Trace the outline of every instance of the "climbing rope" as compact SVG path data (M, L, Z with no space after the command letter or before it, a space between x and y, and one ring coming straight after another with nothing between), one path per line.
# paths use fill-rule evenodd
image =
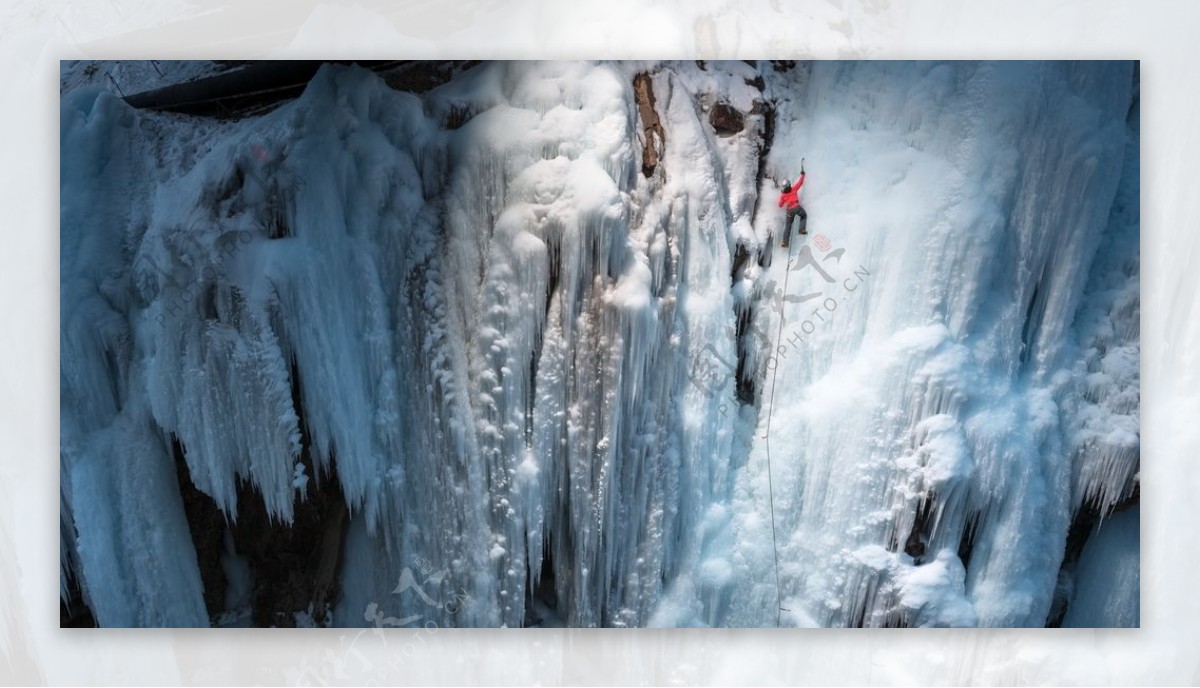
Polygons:
M779 364L776 358L776 364L772 370L772 381L767 423L765 435L766 457L768 473L769 503L774 563L777 610L776 615L776 626L780 628L782 607L775 516L774 512L773 485L770 450L770 429L773 416L776 381ZM784 308L791 268L792 252L792 243L790 239L790 221L785 234L789 238L788 257L782 294L779 302L780 306L779 324L776 337L772 344L771 354L776 353L784 322Z

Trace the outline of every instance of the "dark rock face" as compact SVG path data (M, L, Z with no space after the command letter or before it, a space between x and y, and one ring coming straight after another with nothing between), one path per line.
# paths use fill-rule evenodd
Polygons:
M476 66L479 61L426 61L422 60L328 61L315 60L269 61L223 61L225 71L195 80L129 95L124 100L134 107L229 119L260 114L299 96L312 78L324 64L354 64L378 73L389 86L396 90L415 93L424 93L451 80L456 74Z
M712 106L709 115L709 122L719 136L726 137L739 133L744 129L745 123L744 115L727 103L719 102Z
M1105 508L1095 499L1085 501L1075 513L1069 529L1062 562L1059 573L1059 580L1046 623L1047 628L1061 628L1067 612L1073 592L1073 582L1076 568L1085 546L1090 538L1097 533L1103 520L1112 515L1135 507L1140 504L1140 483L1134 483L1117 503Z
M351 518L335 470L319 471L312 460L297 371L293 368L293 400L301 417L302 445L300 459L310 480L295 504L292 523L282 523L269 514L259 492L245 481L238 486L236 513L226 516L210 497L194 487L185 458L186 448L174 437L170 438L181 493L203 583L206 607L213 622L224 612L239 610L227 608L226 594L230 584L222 564L231 554L241 558L248 565L252 584L248 601L255 627L295 627L298 613L309 613L315 625L329 624L328 609L337 602L340 592L337 581L343 542Z
M225 610L225 597L227 582L221 567L221 558L224 551L224 536L227 526L227 519L212 498L195 487L191 480L182 443L172 434L170 443L182 500L196 554L204 589L205 605L211 620Z
M650 75L646 73L641 73L635 76L633 85L643 136L642 170L645 177L650 178L659 165L666 142L666 136L655 106L656 102Z
M251 601L254 625L260 627L290 627L296 624L295 613L311 611L314 621L322 625L328 622L326 606L337 601L336 570L348 514L335 476L325 476L318 487L310 482L305 499L297 503L294 521L290 524L281 524L271 519L257 493L248 487L239 491L239 519L230 527L238 553L249 563L254 582Z

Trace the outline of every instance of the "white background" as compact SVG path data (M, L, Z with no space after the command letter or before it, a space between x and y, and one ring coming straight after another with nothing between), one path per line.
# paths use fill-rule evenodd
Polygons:
M70 3L7 0L0 9L0 233L0 638L0 683L166 684L187 683L482 683L883 684L974 683L1197 684L1200 680L1200 536L1200 391L1200 299L1196 298L1200 260L1200 198L1195 168L1200 166L1200 3L997 0L991 3L872 0L698 2L435 0L354 3L115 0ZM1142 60L1142 235L1143 381L1142 628L1137 630L927 631L395 630L381 637L355 631L232 630L208 631L58 629L58 60L136 58L285 58L1118 58Z

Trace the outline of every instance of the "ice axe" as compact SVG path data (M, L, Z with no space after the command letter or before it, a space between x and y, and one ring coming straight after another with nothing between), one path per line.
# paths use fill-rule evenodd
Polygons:
M779 188L790 185L791 181L790 177L786 179L780 179L778 175L778 169L774 170L768 170L764 172L764 177L771 180ZM804 162L805 158L801 158L801 173L804 174Z

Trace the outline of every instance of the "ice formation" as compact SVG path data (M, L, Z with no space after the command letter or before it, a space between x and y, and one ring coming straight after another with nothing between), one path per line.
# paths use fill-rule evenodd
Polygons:
M1136 625L1138 460L1138 82L1133 63L486 63L423 95L397 91L363 68L326 65L299 98L263 115L223 121L135 110L110 94L79 86L65 91L61 111L61 390L63 598L81 597L102 626L202 626L239 619L256 582L231 528L257 508L266 539L317 505L349 512L315 567L339 592L286 610L294 622L363 626L629 626ZM810 235L779 248L778 182L795 177L804 156ZM207 499L223 520L206 555L190 508ZM1123 564L1120 580L1105 579L1106 552ZM221 579L225 598L214 602L211 581Z

